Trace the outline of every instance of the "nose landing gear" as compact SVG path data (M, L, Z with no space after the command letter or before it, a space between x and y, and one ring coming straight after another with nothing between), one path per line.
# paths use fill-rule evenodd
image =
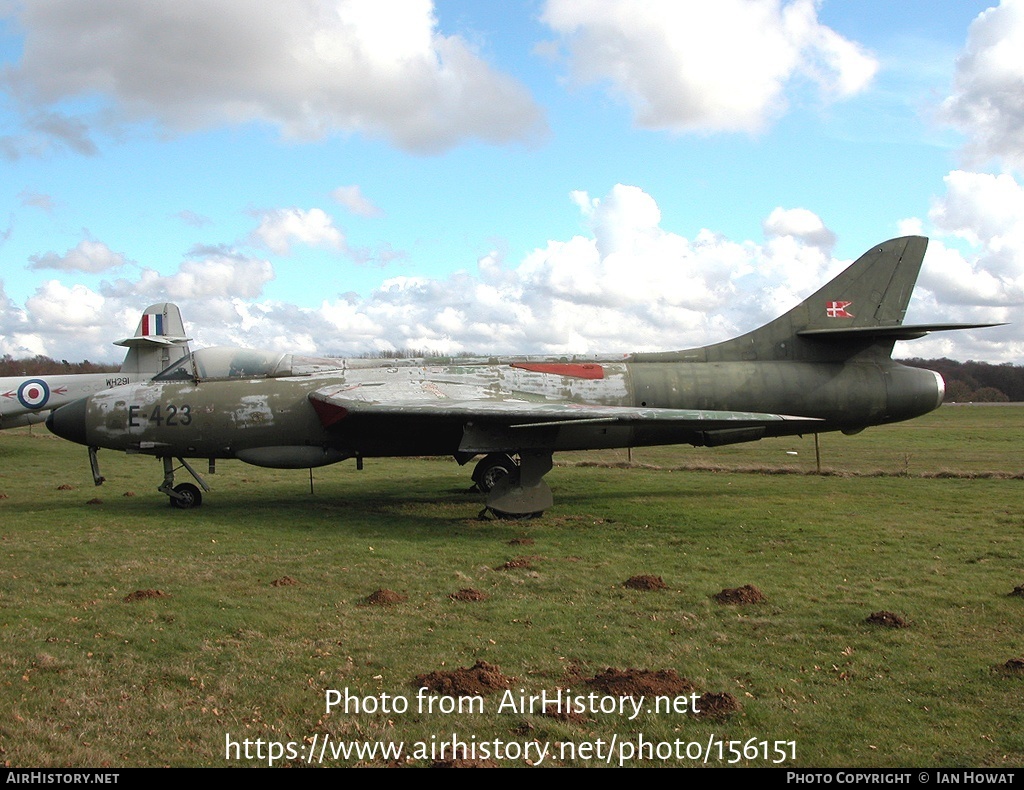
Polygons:
M190 483L184 483L174 486L174 480L175 468L171 457L166 456L161 459L163 463L164 477L162 484L158 487L158 491L167 495L172 506L181 509L191 509L199 507L202 502L202 494L199 487ZM189 472L203 490L207 492L211 490L202 478L187 461L180 457L176 460Z

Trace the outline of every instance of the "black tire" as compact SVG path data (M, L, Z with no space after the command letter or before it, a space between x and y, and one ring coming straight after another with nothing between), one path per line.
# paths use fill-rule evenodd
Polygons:
M179 497L170 497L170 501L173 506L179 509L191 509L199 507L202 502L202 495L200 489L195 485L188 483L182 483L172 489Z
M509 513L491 508L490 511L498 520L511 521L517 521L530 520L542 517L544 511L539 511L527 513Z
M515 460L510 455L503 453L491 453L478 462L474 470L472 478L478 489L484 493L489 493L500 480L507 476L517 474L519 467Z

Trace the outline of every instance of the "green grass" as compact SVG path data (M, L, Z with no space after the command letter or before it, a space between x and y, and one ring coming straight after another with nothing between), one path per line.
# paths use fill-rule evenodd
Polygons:
M558 466L549 475L556 504L543 518L522 522L477 521L481 496L466 493L469 469L445 460L383 460L316 470L312 497L306 472L281 472L222 462L202 509L172 510L155 490L162 474L156 460L100 452L106 485L93 488L84 451L35 430L0 432L0 758L11 766L225 765L225 736L285 742L317 737L405 743L460 738L550 744L644 737L656 741L796 741L796 766L995 766L1024 764L1024 676L1001 669L1006 660L1024 655L1024 599L1007 594L1024 580L1024 490L1020 454L1024 407L945 407L927 418L850 437L821 436L823 463L833 476L671 470L695 464L725 469L814 470L813 439L777 440L720 449L646 448L633 451L633 461L662 469ZM484 714L326 714L324 690L347 688L360 695L401 694L415 707L415 675L472 664L480 658L496 665L529 695L564 687L587 694L581 680L608 668L674 669L705 691L731 693L743 708L724 720L645 712L635 721L606 713L573 724L531 714L497 713L498 696L488 697ZM759 586L769 602L745 607L717 605L711 594L748 583ZM656 593L628 590L621 583L635 574L659 574L670 588ZM870 613L884 608L912 621L907 629L885 629L864 623ZM366 606L363 599L379 587L397 590L408 600L391 608ZM456 603L447 596L465 586L488 593L481 603ZM564 462L625 459L611 452L556 457ZM533 555L532 569L494 570L517 555ZM125 603L125 596L139 589L159 589L169 596ZM275 587L270 582L287 574L299 584ZM516 537L531 537L533 545L509 546Z
M1024 407L1016 405L950 405L910 422L868 429L854 436L832 433L819 436L822 471L843 474L977 475L996 472L1005 475L1024 475L1024 462L1015 457L1015 450L1024 444ZM662 447L566 454L557 457L566 462L626 462L630 457L633 464L695 469L736 470L760 469L811 474L817 470L813 435L783 438L710 449Z

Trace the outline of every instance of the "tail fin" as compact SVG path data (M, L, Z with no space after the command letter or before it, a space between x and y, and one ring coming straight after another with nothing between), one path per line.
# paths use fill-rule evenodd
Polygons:
M902 323L929 242L925 237L908 236L890 240L875 246L813 295L782 316L755 330L731 340L695 349L674 352L633 355L634 361L702 361L719 362L752 360L771 361L783 360L817 362L840 362L858 356L874 359L890 359L894 341L914 339L933 331L986 327L998 324L936 324L907 326Z
M706 347L708 361L761 360L839 361L864 352L889 358L896 336L887 336L895 327L900 329L928 244L927 238L913 236L893 239L875 246L823 287L787 313L762 327L732 340Z
M141 318L135 336L115 341L115 345L128 347L128 351L120 372L152 376L164 369L177 359L189 352L189 346L179 308L174 303L159 303L146 308Z
M876 246L864 254L853 264L797 307L778 320L791 319L793 331L800 332L826 331L901 326L927 249L928 239L917 235L889 240Z

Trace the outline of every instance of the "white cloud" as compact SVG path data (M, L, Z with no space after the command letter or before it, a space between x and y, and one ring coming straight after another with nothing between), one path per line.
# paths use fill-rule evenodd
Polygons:
M47 343L40 335L32 334L15 333L11 334L5 333L0 336L0 353L11 356L16 359L20 359L40 355L47 355Z
M1024 338L1019 327L1019 314L1024 304L1024 188L1010 176L954 171L945 177L946 192L935 199L927 219L932 223L928 252L906 320L910 323L944 321L979 323L1009 322L1007 326L964 332L937 334L911 344L900 344L896 354L911 356L1020 362L1024 357ZM923 225L919 219L903 223L904 228L920 230Z
M106 343L126 332L110 318L130 314L158 298L178 302L197 344L269 345L309 352L355 354L376 349L416 348L450 352L515 353L610 353L692 346L723 339L773 317L777 306L761 271L775 277L784 269L772 244L735 243L705 230L691 240L662 228L660 210L652 197L637 187L617 185L599 199L579 192L572 197L591 230L566 241L553 240L529 254L517 265L508 265L489 255L479 261L476 274L460 272L442 280L419 277L391 277L369 295L327 299L314 309L259 299L264 285L274 276L270 263L220 248L200 248L170 276L145 268L133 278L104 283L99 292L103 310L90 309L89 318L102 327ZM802 256L818 262L822 254L787 237L788 244L803 250Z
M812 246L819 247L826 252L831 251L836 241L836 235L828 229L817 215L806 209L785 209L777 206L764 222L762 226L765 233L769 238L792 237Z
M826 98L842 98L864 90L877 69L877 61L856 43L847 40L818 21L815 0L718 0L714 2L667 0L548 0L541 18L567 43L572 74L580 82L608 83L614 93L627 100L641 127L676 131L759 131L785 110L787 86L799 77L817 83Z
M310 353L353 355L375 350L416 348L444 352L571 354L684 349L728 339L765 323L798 303L852 261L836 259L819 241L832 235L819 217L804 209L777 209L764 221L765 241L735 241L705 229L688 238L663 227L655 199L635 186L616 185L599 199L579 191L570 196L589 230L566 240L550 240L515 262L502 261L495 252L482 257L473 272L461 271L442 279L402 276L387 278L373 293L324 298L318 305L305 307L264 299L263 288L274 276L271 263L222 248L199 248L171 275L144 269L128 278L102 284L98 294L78 285L70 289L54 281L39 290L20 311L9 299L0 299L0 333L8 338L0 348L28 347L31 338L45 338L47 354L70 358L115 359L121 353L108 344L134 329L135 316L148 303L164 299L178 303L196 345L242 345ZM952 172L931 214L934 236L907 321L1010 321L1024 299L1024 244L1020 236L1022 187L1004 177ZM900 347L902 355L939 355L1000 361L1024 357L1019 331L1011 327L954 334ZM906 227L919 228L921 220L907 220Z
M705 230L691 240L661 228L661 213L652 197L637 187L617 185L600 199L579 191L570 195L590 227L590 234L563 241L553 240L529 253L517 267L509 267L492 253L478 261L478 277L462 272L442 281L419 277L396 277L386 280L370 297L326 301L317 313L332 325L320 338L333 351L347 353L368 347L407 348L505 353L608 353L688 347L723 339L756 326L794 304L819 282L809 275L836 263L826 254L791 237L765 244L737 243ZM784 287L770 288L773 278L793 277Z
M992 306L1024 304L1024 292L1020 278L1004 279L986 268L986 257L975 255L967 258L958 250L948 247L940 240L931 240L927 268L922 273L920 280L922 287L933 294L937 301L952 308L979 305Z
M382 217L385 213L363 195L358 185L338 187L331 192L331 197L337 202L345 207L352 213L358 216L370 218Z
M344 235L333 225L333 219L318 207L308 210L289 208L271 210L262 213L259 226L253 233L253 240L279 255L289 255L292 241L297 241L310 246L321 246L341 250L345 245Z
M74 285L70 288L55 280L48 280L39 287L34 294L25 301L26 311L36 329L53 329L63 332L91 332L96 325L101 323L100 318L103 308L103 297L82 285Z
M1024 190L1010 174L995 175L954 170L945 177L946 194L936 201L928 215L942 232L962 237L976 245L983 244L993 249L1012 248L1024 252Z
M972 163L981 164L993 158L1019 170L1024 168L1024 57L1024 2L1020 0L1004 0L1001 4L980 14L971 25L965 49L958 58L952 93L941 106L940 117L963 132L969 138L964 151Z
M67 271L78 271L95 273L122 266L128 262L122 254L113 252L103 243L85 239L73 248L67 251L64 256L60 256L53 252L49 252L42 255L30 257L31 269L51 269Z
M353 132L386 139L405 150L434 154L473 138L497 144L527 138L542 124L540 111L522 84L490 67L461 36L440 34L430 0L309 0L254 4L245 0L89 0L53 0L16 6L19 26L25 32L22 61L6 73L7 88L28 104L45 108L69 99L103 97L123 120L153 121L174 132L256 121L275 124L288 136L305 140ZM95 151L81 119L69 119L49 111L35 113L35 131L58 136L67 145L86 154ZM7 140L8 156L19 156L18 141Z
M316 309L258 300L274 271L269 263L220 248L200 248L171 276L143 268L136 278L104 283L98 295L80 286L76 297L55 283L29 301L27 330L51 321L56 325L102 327L102 344L91 335L79 339L91 356L125 330L109 317L131 315L156 298L179 302L197 344L269 345L309 352L353 354L375 349L421 348L445 352L471 351L505 353L621 352L691 346L726 338L773 316L776 299L768 296L762 271L777 277L784 269L773 246L733 242L706 231L690 240L661 228L661 213L652 197L636 187L617 185L599 199L578 192L573 197L591 232L565 241L554 240L528 254L518 266L505 266L492 255L480 259L477 276L461 271L442 281L423 277L391 277L365 299L353 296L326 300ZM787 237L788 244L817 262L822 254ZM64 314L74 301L80 312Z
M15 358L23 358L45 353L46 345L42 338L31 333L28 329L28 318L24 310L18 308L7 295L2 282L0 282L0 354L8 354Z
M223 299L237 298L254 299L261 295L264 285L274 278L274 270L269 261L223 251L208 251L203 257L184 261L177 272L171 275L163 275L152 269L144 268L137 280L120 279L102 286L103 296L117 300L133 299L154 301L160 299L170 300ZM140 303L140 309L146 305Z
M285 337L302 338L299 332L290 333L288 310L282 307L277 310L283 321L274 343L263 333L249 333L240 304L260 315L260 309L248 306L262 295L263 288L275 275L270 262L219 248L200 248L172 274L164 275L150 268L139 269L133 280L127 277L101 283L98 292L78 283L69 287L54 279L43 284L26 301L22 311L0 290L0 352L20 357L39 353L64 359L120 362L125 352L111 345L114 340L134 333L142 309L158 300L179 303L189 334L197 338L197 345L286 346ZM316 350L310 347L301 349L308 352Z
M921 285L947 304L967 309L979 306L1018 306L1024 303L1024 189L1010 176L953 171L945 177L946 193L935 200L929 215L939 238L931 241L926 265L921 274ZM971 248L966 254L955 246L958 239L966 242ZM950 238L952 245L944 244L942 237Z

